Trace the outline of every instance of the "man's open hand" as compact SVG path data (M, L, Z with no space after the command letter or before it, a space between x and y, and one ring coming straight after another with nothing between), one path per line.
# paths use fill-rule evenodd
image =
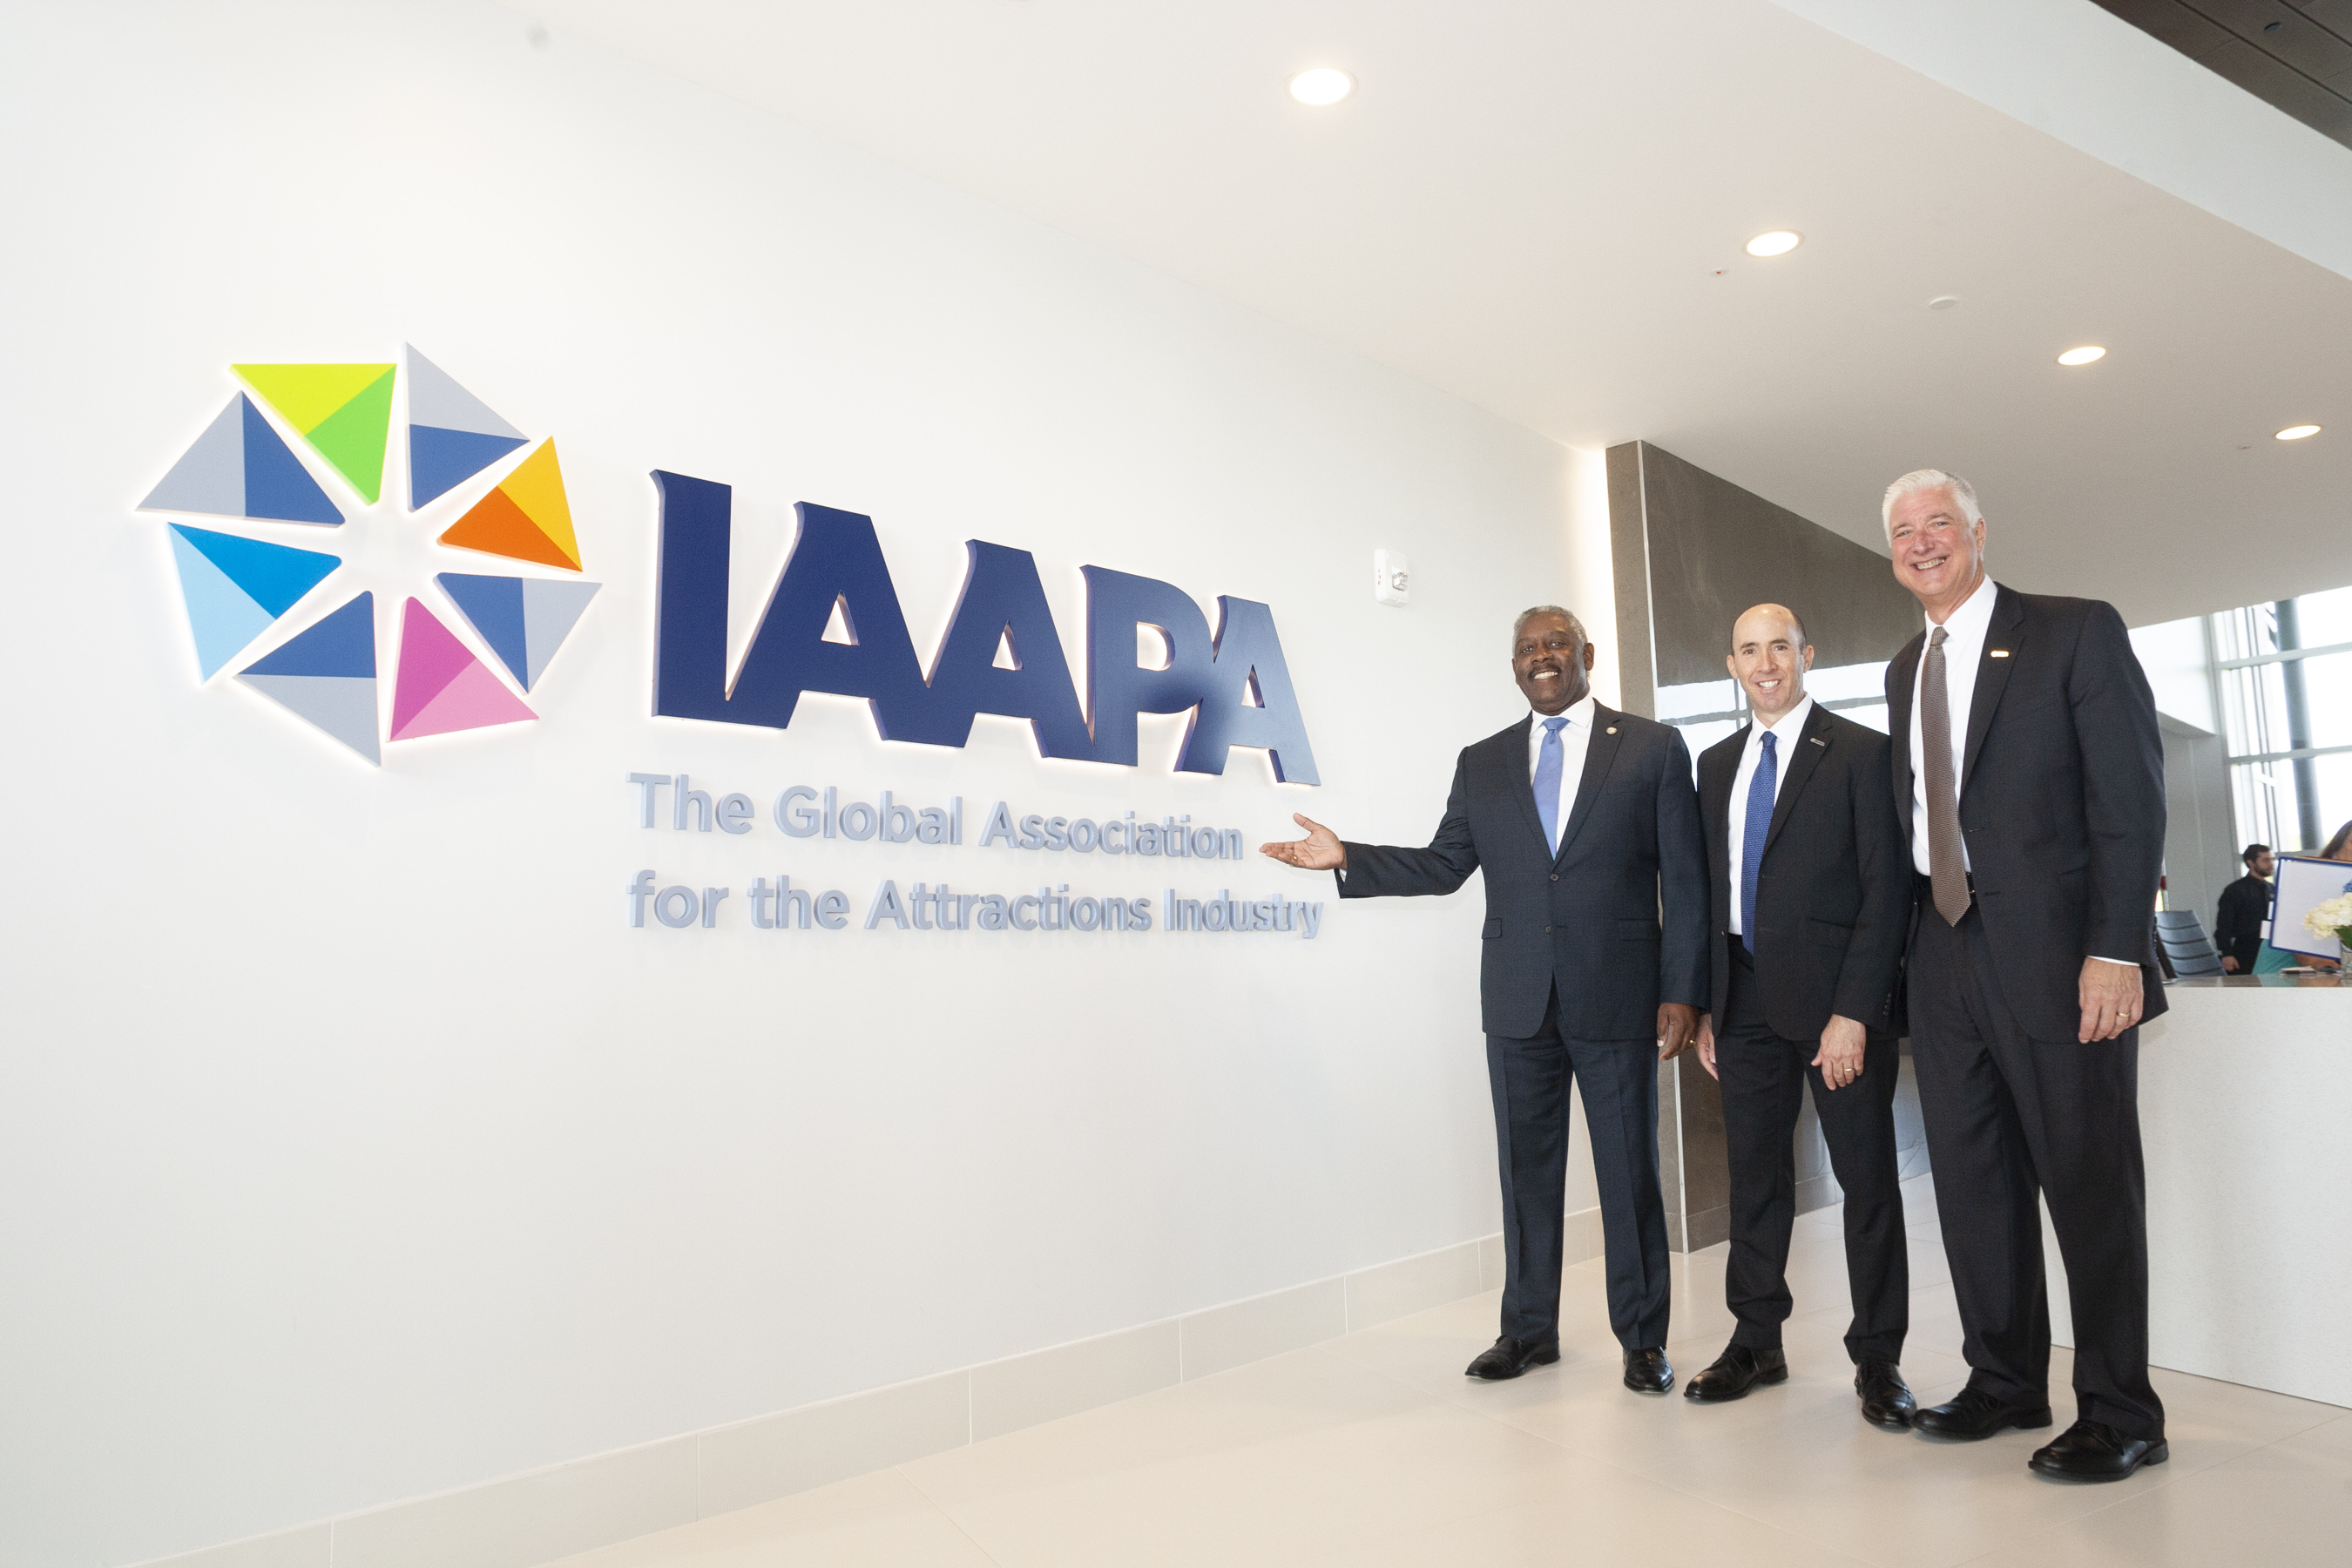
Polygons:
M1673 1059L1689 1047L1695 1037L1701 1016L1697 1008L1689 1005L1664 1003L1659 1005L1656 1016L1656 1028L1659 1060Z
M1266 843L1261 846L1261 853L1296 868L1312 870L1343 869L1346 863L1344 848L1333 831L1302 815L1294 813L1293 820L1309 832L1304 840Z
M1716 1041L1710 1016L1702 1016L1694 1042L1694 1047L1703 1067L1712 1078L1719 1079L1717 1064Z

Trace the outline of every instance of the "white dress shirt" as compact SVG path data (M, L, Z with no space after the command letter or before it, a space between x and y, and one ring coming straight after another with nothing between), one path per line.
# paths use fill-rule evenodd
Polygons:
M1565 830L1585 765L1595 717L1596 700L1589 694L1557 715L1549 716L1531 710L1531 726L1528 737L1528 763L1531 784L1539 762L1549 718L1565 718L1570 721L1559 731L1561 763L1551 850L1557 856L1560 836Z
M1997 586L1989 574L1963 604L1953 610L1943 624L1948 634L1944 647L1952 755L1952 774L1956 789L1960 788L1973 694L1997 598ZM1913 843L1915 867L1922 877L1930 874L1921 695L1927 665L1925 647L1915 678L1909 731L1911 755L1914 760ZM1964 868L1973 870L1963 833L1960 846ZM2102 962L2137 967L2134 962L2093 954ZM1936 623L1927 620L1927 636L1932 639Z
M1762 735L1768 731L1776 736L1776 762L1772 796L1774 803L1793 759L1793 748L1800 739L1815 701L1809 694L1772 725L1751 724L1736 773L1729 803L1729 931L1736 936L1743 933L1739 878L1743 863L1747 803L1750 785L1762 754Z
M1948 635L1944 647L1953 773L1956 790L1959 787L1973 694L1997 595L1997 586L1988 574L1968 599L1951 612L1943 624ZM1927 770L1924 764L1922 694L1927 659L1923 647L1912 693L1909 739L1910 755L1914 759L1913 844L1915 866L1920 876L1930 874L1927 822ZM1964 868L1971 869L1963 834L1961 847ZM1927 637L1933 637L1937 624L1927 620Z

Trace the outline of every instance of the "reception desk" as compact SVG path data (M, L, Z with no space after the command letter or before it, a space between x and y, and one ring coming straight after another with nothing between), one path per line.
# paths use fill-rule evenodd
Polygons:
M2151 1283L2151 1362L2159 1367L2352 1406L2352 992L2332 975L2179 982L2167 989L2171 1011L2142 1027L2139 1105L2147 1166ZM2071 1344L2063 1275L2044 1216L2054 1333Z

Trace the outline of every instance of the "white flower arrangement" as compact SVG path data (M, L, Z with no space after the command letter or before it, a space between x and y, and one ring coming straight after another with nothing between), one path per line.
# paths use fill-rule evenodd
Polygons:
M2317 904L2304 914L2304 925L2313 935L2325 939L2332 937L2348 948L2352 948L2352 892L2347 892Z

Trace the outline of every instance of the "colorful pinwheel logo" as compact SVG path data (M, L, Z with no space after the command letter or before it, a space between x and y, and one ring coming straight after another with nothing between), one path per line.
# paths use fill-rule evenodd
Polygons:
M144 511L221 518L264 525L346 526L345 513L278 427L280 423L371 510L380 501L397 384L404 390L409 514L434 505L529 448L439 534L436 543L572 574L563 578L435 572L432 582L523 695L531 692L601 585L585 581L553 439L534 443L411 346L403 377L394 363L248 363L230 367L245 385L139 506ZM383 761L379 737L394 742L534 720L536 712L418 596L404 599L388 728L380 710L374 590L359 591L298 626L280 627L298 608L327 605L336 595L316 592L347 563L343 555L174 521L168 525L201 679L207 681L271 632L291 630L233 678L376 764ZM364 521L360 526L399 527L395 518Z

